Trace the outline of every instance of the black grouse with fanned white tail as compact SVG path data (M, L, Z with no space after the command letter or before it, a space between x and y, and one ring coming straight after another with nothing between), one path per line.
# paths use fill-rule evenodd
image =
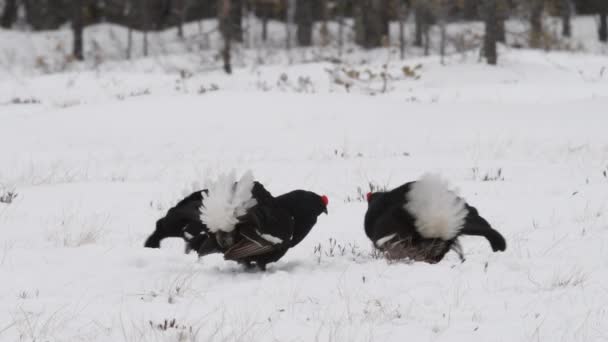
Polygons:
M241 219L241 223L237 225L238 232L234 245L223 251L225 259L236 261L248 267L255 265L263 271L267 264L278 261L291 248L295 246L305 238L317 221L318 216L322 213L327 213L328 200L326 196L320 196L312 192L301 190L296 190L274 198L271 202L262 204L252 208L249 214Z
M308 191L297 190L275 198L266 191L266 196L254 198L255 205L249 205L252 197L245 189L252 188L253 178L246 175L235 184L233 188L228 187L229 183L221 178L210 187L208 195L204 195L200 209L202 222L209 228L208 237L198 250L200 257L211 253L222 252L226 260L234 260L250 268L254 264L263 271L267 264L278 260L292 247L301 241L315 224L318 216L327 210L328 198Z
M189 195L168 211L166 216L157 221L156 229L146 242L145 247L159 248L161 240L167 237L182 237L186 243L186 251L195 250L201 257L213 253L223 253L226 260L234 260L248 267L256 266L265 270L266 264L277 261L290 249L303 240L316 223L319 215L327 212L328 198L306 190L296 190L274 198L259 182L253 181L253 177L248 173L237 181L234 174L220 176L217 181L209 183L209 188Z
M427 174L416 181L405 184L390 191L369 193L367 197L368 207L364 222L365 232L376 248L384 253L388 259L408 259L433 263L439 262L451 250L457 252L462 260L464 259L458 237L462 235L474 235L486 237L494 251L504 251L506 247L505 239L478 213L477 209L469 205L448 187L447 183L437 175Z

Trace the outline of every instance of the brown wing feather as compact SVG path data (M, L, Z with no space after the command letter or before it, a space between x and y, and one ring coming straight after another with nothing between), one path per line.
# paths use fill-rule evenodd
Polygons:
M233 260L237 261L245 258L265 254L271 252L275 247L269 244L261 244L257 241L248 239L243 239L234 245L224 253L224 258L227 260Z

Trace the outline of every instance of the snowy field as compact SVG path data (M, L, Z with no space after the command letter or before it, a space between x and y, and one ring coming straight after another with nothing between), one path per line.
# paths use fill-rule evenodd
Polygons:
M302 60L292 64L285 62L237 68L233 77L216 70L191 70L201 59L190 54L71 67L59 73L45 73L17 57L0 71L0 197L5 196L0 206L0 341L405 341L608 341L608 58L600 46L589 52L543 52L502 48L499 67L490 67L478 62L477 52L450 54L442 65L438 57L410 57L403 62L385 50L348 55L350 62L339 66L323 61L306 61L307 50L291 52ZM182 240L165 240L160 251L141 247L157 220L186 193L199 188L206 178L231 170L250 170L275 196L300 187L330 196L329 216L322 216L308 237L266 272L249 272L217 255L198 260L195 255L184 255ZM363 231L364 195L371 186L394 187L429 171L442 173L507 239L507 252L493 254L484 238L463 238L466 263L451 253L438 265L393 263L375 257ZM27 42L43 47L49 32ZM1 31L2 36L19 41L18 33ZM271 51L242 51L253 56ZM355 70L363 76L353 80Z

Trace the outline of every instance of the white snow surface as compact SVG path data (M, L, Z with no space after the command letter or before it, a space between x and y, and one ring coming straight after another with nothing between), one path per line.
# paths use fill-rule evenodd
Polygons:
M202 222L214 233L219 231L228 232L233 231L241 216L245 215L248 209L253 207L258 203L251 193L254 186L254 179L252 171L246 171L238 181L236 178L236 172L233 170L232 172L219 175L217 179L213 181L208 181L205 186L208 191L207 193L202 192L202 204L200 208L200 217Z
M422 177L412 184L410 191L406 195L407 201L404 207L415 219L415 223L417 230L423 238L439 238L445 240L449 240L455 237L463 227L468 211L465 206L465 201L449 188L447 181L437 174L426 173Z
M86 64L47 75L30 68L30 54L15 53L0 75L0 188L19 194L0 206L0 341L405 341L606 341L608 337L608 65L605 46L591 53L518 50L501 47L498 67L480 64L477 52L449 55L442 65L438 57L411 57L401 62L391 50L348 53L348 69L386 71L395 77L385 85L372 80L349 88L333 83L327 71L339 68L330 63L307 58L325 50L292 50L304 62L289 64L280 52L260 51L284 62L235 67L233 76L201 69L201 57L188 53L122 62L104 62L91 69ZM154 228L155 221L187 194L204 187L199 181L233 170L251 170L274 196L299 188L324 193L334 199L328 216L322 215L308 237L265 272L249 272L216 254L200 260L193 254L185 255L181 239L166 239L159 250L141 247ZM362 227L370 185L391 188L415 179L425 172L441 173L507 239L507 251L494 254L483 237L461 238L467 260L463 264L452 251L439 265L391 263L376 257ZM28 34L1 31L0 35L13 37L17 53L24 46L54 45L54 33ZM400 77L402 67L419 65L419 79ZM103 26L85 30L87 42L102 33Z

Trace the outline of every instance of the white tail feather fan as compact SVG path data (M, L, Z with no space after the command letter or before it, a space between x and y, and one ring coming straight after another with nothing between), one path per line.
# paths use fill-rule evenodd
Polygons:
M248 210L257 204L256 199L252 197L252 190L254 186L254 178L252 172L248 170L237 182L235 170L228 174L221 174L214 182L208 182L207 188L208 194L202 193L203 198L200 210L200 217L202 222L214 233L219 231L228 232L234 230L235 226L238 222L238 218L246 214Z
M464 225L465 219L468 214L464 200L458 196L455 192L449 189L447 181L443 180L439 175L433 174L424 174L419 180L413 183L411 189L406 195L407 202L404 207L414 217L417 230L424 238L439 238L445 240L449 240L457 236Z

